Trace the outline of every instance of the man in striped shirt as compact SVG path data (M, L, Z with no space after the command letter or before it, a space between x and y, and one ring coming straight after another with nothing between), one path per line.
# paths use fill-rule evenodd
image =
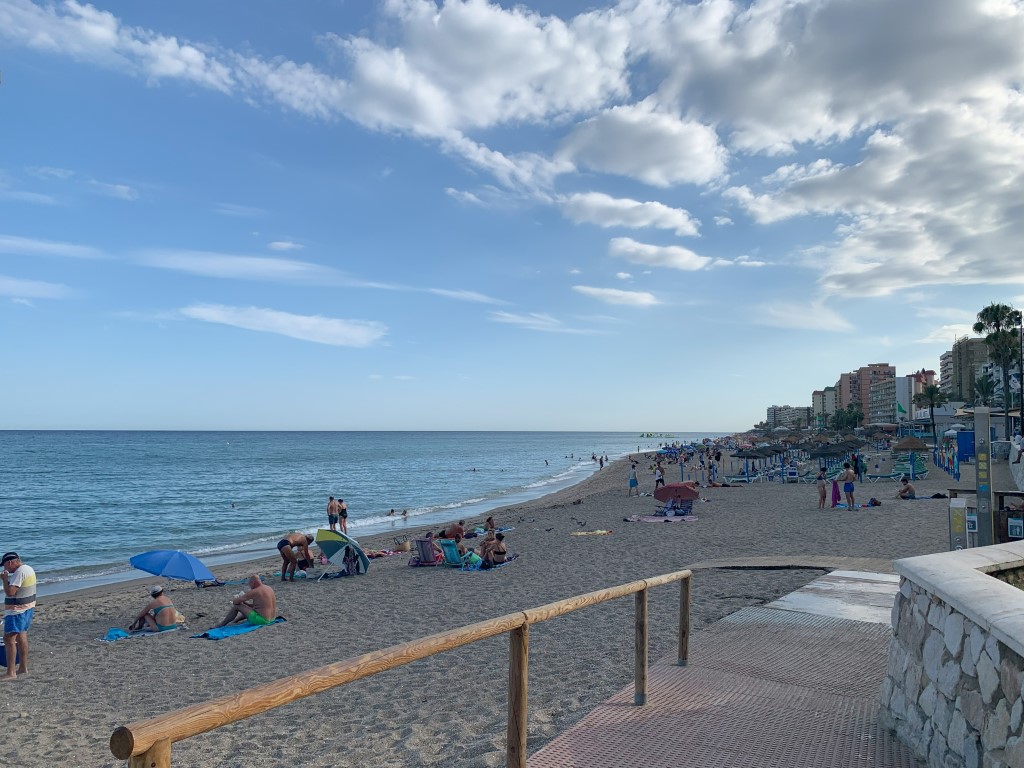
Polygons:
M7 673L0 680L6 681L15 680L17 675L26 675L28 671L28 631L34 612L36 601L36 575L31 567L21 562L19 555L15 552L6 552L0 559L2 566L0 573L5 595L4 636L4 645L7 661ZM15 669L16 659L20 657L16 673Z

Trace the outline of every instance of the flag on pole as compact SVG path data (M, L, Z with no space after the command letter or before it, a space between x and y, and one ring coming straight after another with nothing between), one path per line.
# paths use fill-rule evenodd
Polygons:
M906 414L907 412L898 401L897 404L897 412L902 414Z

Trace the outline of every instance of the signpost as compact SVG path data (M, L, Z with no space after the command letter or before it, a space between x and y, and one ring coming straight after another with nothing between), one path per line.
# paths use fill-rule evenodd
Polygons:
M986 407L976 407L974 415L974 423L976 458L977 537L977 546L987 546L995 543L994 524L992 509L991 469L990 409Z

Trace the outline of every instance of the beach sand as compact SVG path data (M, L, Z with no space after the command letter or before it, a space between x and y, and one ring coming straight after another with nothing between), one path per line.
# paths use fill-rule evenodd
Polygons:
M832 556L894 559L948 548L946 500L898 501L893 482L858 485L858 502L876 495L885 505L875 509L818 511L814 485L773 483L702 490L708 501L694 503L695 523L623 523L626 515L652 513L658 505L652 497L626 498L628 463L620 460L578 485L532 502L496 511L497 524L515 526L505 543L522 557L504 568L478 573L407 567L408 554L373 560L368 575L316 583L313 579L284 584L271 578L285 623L219 642L189 637L221 620L240 585L201 589L181 583L168 592L191 629L106 645L96 641L111 627L124 627L146 602L149 582L42 599L31 632L31 675L6 686L0 702L0 761L9 766L122 766L109 752L108 739L115 727L336 661L462 625L641 578L723 558ZM498 766L504 764L508 640L503 636L401 667L176 744L171 762L176 766L433 766ZM530 630L528 747L530 754L633 679L633 601L627 597L534 626ZM765 603L802 586L822 573L813 569L740 570L698 569L693 576L693 623L696 630L742 607ZM650 659L656 660L675 653L678 586L654 588L650 598ZM265 575L278 571L278 559L214 569L221 579L238 579L253 570ZM915 483L922 495L974 483L967 475L958 483L933 468L929 479ZM364 539L368 548L388 548L390 535ZM571 531L612 529L613 535L573 537ZM653 477L641 472L641 491L653 491ZM679 476L677 466L666 471L670 483Z

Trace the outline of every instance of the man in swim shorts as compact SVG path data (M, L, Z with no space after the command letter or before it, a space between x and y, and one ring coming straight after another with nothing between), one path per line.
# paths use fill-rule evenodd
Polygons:
M169 598L165 595L163 586L155 585L150 590L151 600L128 628L129 632L144 629L156 632L168 631L177 628L176 616L177 612Z
M847 508L851 510L855 508L854 495L854 482L857 477L849 462L843 463L844 471L838 478L838 481L843 483L843 490L847 503Z
M251 574L248 582L249 590L242 594L232 599L232 608L225 618L217 627L223 627L234 621L239 622L246 621L250 624L257 625L266 625L272 623L277 617L276 596L271 587L262 583L258 574Z
M5 552L0 560L0 575L5 597L4 630L3 639L7 661L7 672L0 680L11 681L28 674L28 630L32 620L36 603L36 576L33 568L21 562L18 552ZM20 654L20 661L15 672L16 659Z
M331 497L330 495L327 507L327 514L330 530L336 531L339 520L338 508L338 504L332 495Z
M636 464L635 463L631 465L628 476L628 489L627 496L632 495L635 491L637 496L639 496L637 469Z

